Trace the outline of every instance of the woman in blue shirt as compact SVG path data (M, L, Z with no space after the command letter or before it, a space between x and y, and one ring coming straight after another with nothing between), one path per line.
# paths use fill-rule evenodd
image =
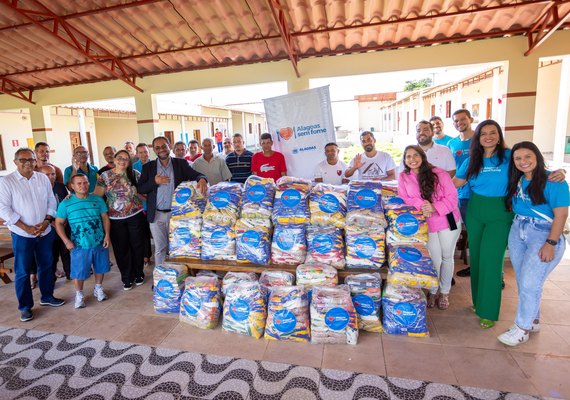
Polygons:
M498 340L507 345L514 346L526 342L529 338L529 332L537 332L540 328L539 319L541 298L544 283L549 274L558 264L564 255L565 241L562 235L570 203L569 187L567 182L552 182L548 180L548 173L545 168L544 158L538 148L532 142L520 142L513 147L512 151L506 200L506 205L514 211L515 215L508 239L510 257L516 276L519 300L514 325L507 331L499 336Z
M504 198L507 187L510 150L506 148L501 127L494 120L486 120L477 125L470 147L470 156L458 169L454 182L458 188L468 183L472 193L467 209L466 223L469 240L471 267L471 281L472 299L475 313L480 317L480 327L490 329L498 319L501 300L503 263L513 214L505 208Z

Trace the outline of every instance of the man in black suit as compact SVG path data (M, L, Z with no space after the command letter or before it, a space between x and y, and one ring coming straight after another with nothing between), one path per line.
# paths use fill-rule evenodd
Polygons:
M199 191L205 194L208 186L206 177L193 170L186 160L171 157L169 140L165 137L160 136L153 139L152 146L158 158L143 165L142 172L137 185L138 192L147 195L147 217L155 244L155 265L161 265L166 258L168 246L169 223L171 214L171 203L174 190L182 181L197 181Z

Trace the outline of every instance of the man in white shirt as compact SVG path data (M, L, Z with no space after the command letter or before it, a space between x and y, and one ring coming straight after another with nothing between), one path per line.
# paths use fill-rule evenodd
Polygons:
M222 181L227 181L233 176L226 164L225 160L218 155L213 155L214 145L213 139L209 138L205 138L202 142L203 155L194 161L192 167L198 172L205 175L210 185L214 185Z
M375 145L376 141L372 132L368 131L363 131L360 135L361 144L365 152L354 157L345 173L345 178L351 178L357 170L358 176L360 180L392 180L396 179L395 171L396 166L392 158L388 153L376 150Z
M425 120L421 120L416 126L416 138L419 146L425 151L427 159L429 163L448 172L451 178L455 175L456 167L455 160L450 150L447 146L439 145L433 141L434 133L434 128L432 124ZM403 168L403 159L402 161L401 168Z
M350 181L344 175L347 168L346 164L338 158L339 150L336 143L328 143L325 147L325 152L326 160L324 160L317 165L314 175L314 182L321 182L329 184L338 185L347 183Z
M18 299L18 308L21 313L20 321L25 322L33 319L32 308L34 304L30 280L30 268L35 257L37 264L38 281L41 294L40 305L57 307L61 306L66 302L53 296L54 284L52 268L52 246L55 234L51 226L56 214L56 201L49 178L42 173L34 172L36 161L35 153L30 148L21 148L16 151L14 162L18 169L0 180L0 218L4 220L12 234L12 243L14 255L15 283L16 295Z

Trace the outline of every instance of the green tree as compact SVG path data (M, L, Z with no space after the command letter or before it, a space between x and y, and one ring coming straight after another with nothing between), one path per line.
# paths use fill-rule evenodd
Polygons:
M428 77L420 80L408 80L405 82L404 91L412 91L417 90L423 88L431 87L432 85L432 79Z

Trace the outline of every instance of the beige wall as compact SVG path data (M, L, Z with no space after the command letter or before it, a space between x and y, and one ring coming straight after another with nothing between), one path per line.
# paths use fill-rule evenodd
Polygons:
M7 110L4 112L0 112L0 132L4 157L5 170L0 170L0 176L8 174L16 169L14 162L14 154L19 147L27 147L27 139L32 139L32 134L30 117L26 109L17 109L13 110Z
M98 149L100 168L106 164L102 153L104 148L107 146L113 146L118 150L123 148L126 141L132 141L136 144L138 144L138 135L136 119L118 118L103 118L99 117L95 119L95 125L97 133Z
M539 69L538 78L538 87L536 99L536 112L535 117L533 142L545 153L552 153L554 145L554 134L556 127L557 108L553 105L557 104L559 99L559 80L562 64L558 63L549 65ZM570 117L567 132L567 136L570 135Z

